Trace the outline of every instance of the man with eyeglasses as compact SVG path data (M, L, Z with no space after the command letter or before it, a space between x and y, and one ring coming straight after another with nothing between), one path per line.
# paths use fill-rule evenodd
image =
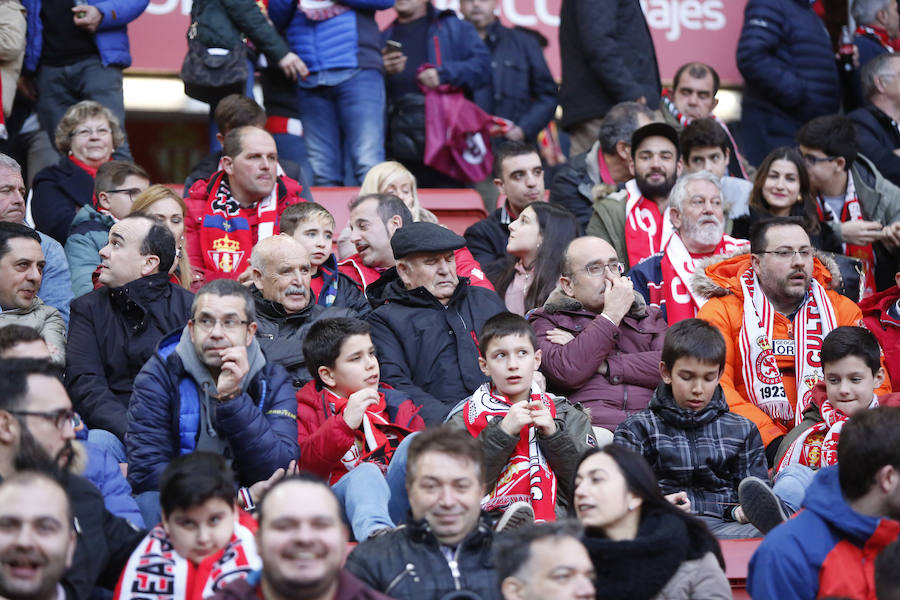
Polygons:
M128 478L135 492L146 522L158 522L159 510L158 478L171 460L180 455L197 450L214 452L224 456L235 471L240 484L246 487L269 478L276 471L298 457L297 402L291 379L283 367L267 360L254 336L257 330L256 311L252 295L245 287L232 280L220 279L204 285L195 296L187 326L163 339L136 379L128 413L126 444L129 462Z
M105 163L97 169L94 190L94 204L87 204L81 207L75 215L65 243L66 258L69 264L73 293L78 297L95 289L92 277L99 263L98 251L106 245L110 228L117 222L129 214L135 197L150 186L149 176L144 169L130 162L113 160Z
M586 235L570 242L563 259L558 288L552 293L543 307L535 310L528 317L534 328L542 354L541 370L553 390L590 409L592 426L608 429L610 441L613 431L626 417L647 407L659 379L658 371L663 339L667 326L660 309L646 305L642 297L634 291L631 281L623 275L625 269L615 249L606 240Z
M0 428L4 433L0 438L0 477L6 479L26 470L52 471L56 469L67 470L74 455L72 444L75 435L72 405L61 381L59 369L46 360L6 358L0 362ZM98 489L85 478L70 472L65 477L65 486L72 508L72 525L76 539L74 556L61 581L67 599L89 598L96 586L112 590L126 561L145 533L124 519L113 515L104 507L104 498ZM22 579L28 579L27 569L20 569L13 574ZM44 559L32 556L32 560L38 564ZM0 563L6 554L0 554Z
M749 243L744 240L739 240L725 234L725 229L729 206L724 199L719 177L708 171L700 171L681 176L669 196L668 207L670 218L675 230L661 252L653 255L632 268L629 275L636 292L640 293L648 305L659 307L667 321L673 324L681 320L695 317L697 312L704 302L690 287L690 279L698 262L712 256L731 253Z
M815 118L801 128L797 135L798 149L806 162L812 193L816 196L819 216L824 226L830 227L841 241L841 247L833 250L860 259L864 269L862 284L864 298L893 285L894 267L900 260L900 188L886 180L868 158L859 154L856 133L852 122L841 114Z
M67 387L77 409L90 429L89 440L109 451L121 463L126 463L124 440L127 420L126 416L134 379L163 336L175 329L181 329L188 320L192 294L170 280L168 273L175 259L175 241L169 229L143 214L124 217L110 229L107 243L99 252L100 271L99 280L104 286L78 298L71 305L72 314L68 334L68 354L66 364Z
M800 422L804 411L812 402L812 390L824 377L818 355L823 339L834 328L847 325L862 326L862 312L852 301L827 287L833 276L815 254L807 233L798 218L778 217L759 221L750 230L750 254L741 254L710 265L695 275L694 287L707 301L696 315L720 329L726 341L726 364L720 381L730 410L753 421L758 428L765 446L768 463L772 466L780 443L787 432ZM877 394L891 392L887 378Z

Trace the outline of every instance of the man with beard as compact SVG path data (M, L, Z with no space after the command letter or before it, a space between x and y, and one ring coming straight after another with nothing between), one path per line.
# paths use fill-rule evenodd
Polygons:
M71 403L60 379L59 370L46 360L28 359L4 359L0 364L0 477L9 478L24 470L59 470L65 474L73 455L74 424L75 418ZM144 534L125 520L114 516L105 509L102 495L96 487L80 476L66 474L65 484L74 515L73 525L77 538L73 561L61 581L68 599L87 599L96 585L112 590L127 559Z
M641 260L661 250L673 231L668 216L664 214L668 195L682 169L677 132L671 126L664 123L652 123L635 130L631 140L632 171L634 178L626 183L625 189L599 199L594 203L592 215L586 231L588 235L596 236L609 241L626 270Z
M267 360L282 366L288 371L296 388L300 388L312 379L305 362L302 350L303 341L310 326L319 319L357 316L355 312L345 308L327 307L311 301L310 282L312 268L306 248L293 238L286 235L279 235L261 240L253 249L250 262L253 286L251 290L257 313L257 323L256 338Z
M861 311L851 300L826 287L837 267L831 260L824 263L816 256L799 218L780 217L759 221L750 231L750 254L743 253L712 264L696 274L693 287L697 295L707 301L696 315L719 328L726 340L726 363L720 382L731 411L750 419L757 425L766 449L767 460L772 467L780 443L787 432L799 423L805 410L811 403L813 386L825 380L818 354L825 336L838 326L863 324ZM890 382L886 381L875 394L891 392Z
M348 571L342 568L348 541L348 531L343 522L341 504L326 483L312 475L302 475L281 480L274 484L257 507L259 528L256 534L257 549L263 563L261 572L250 577L232 582L210 600L390 600L386 596L370 588Z
M162 339L155 354L149 359L135 379L128 415L126 446L129 463L128 476L146 523L157 523L159 519L159 478L172 458L198 449L224 455L243 487L266 480L280 467L286 467L298 456L296 415L297 403L291 379L283 367L266 359L255 336L257 325L255 304L250 292L235 280L219 279L205 285L196 293L187 326Z
M733 238L724 234L729 205L724 201L719 178L708 170L685 175L678 180L669 197L668 208L674 231L662 251L645 259L631 269L629 275L636 292L640 293L649 305L659 307L667 321L671 323L694 317L705 300L696 296L690 287L690 278L698 261L710 256L728 253L747 245L746 241Z
M25 472L11 476L0 484L0 583L0 597L21 600L58 600L65 597L65 591L59 582L67 568L71 566L76 544L76 539L70 503L65 491L58 482L46 475L35 472Z

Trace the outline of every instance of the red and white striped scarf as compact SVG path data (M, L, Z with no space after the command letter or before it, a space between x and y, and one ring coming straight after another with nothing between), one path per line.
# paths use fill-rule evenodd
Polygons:
M890 43L890 38L886 30L880 27L864 26L858 26L855 31L855 34L864 37L868 38L880 44L882 48L889 53L893 53L894 49Z
M789 464L800 464L815 469L837 464L838 460L837 449L841 431L849 417L831 404L829 400L825 400L820 409L823 421L812 426L793 442L777 466L776 470L780 471ZM867 409L871 409L878 406L877 396L873 395L873 399Z
M626 183L627 198L626 204L625 240L629 263L632 267L642 260L660 251L674 230L668 218L668 208L663 215L655 202L644 197L637 187L637 181L633 179Z
M830 206L820 197L818 203L820 219L844 223L850 221L864 220L859 200L856 191L852 173L848 173L844 202L839 219ZM862 281L863 297L868 297L876 292L874 279L875 261L874 251L872 245L855 245L844 243L842 245L844 254L858 259L862 262L863 268Z
M557 487L556 478L538 444L535 427L531 425L523 428L513 452L496 482L487 482L494 487L482 501L482 508L487 511L500 511L517 501L530 502L535 514L535 522L556 520L555 512ZM492 384L488 382L479 387L467 401L463 411L465 423L468 431L476 437L485 429L493 418L504 418L512 404L505 396L493 393ZM552 398L541 392L537 386L533 385L530 401L542 401L555 419L556 409Z
M813 386L824 379L819 354L824 337L836 327L837 320L831 302L828 298L824 287L816 280L812 278L806 296L794 318L795 350L794 356L797 392L796 408L791 408L773 350L773 336L775 310L760 288L758 280L753 269L749 268L740 277L743 294L743 321L739 339L742 362L742 373L749 400L773 419L786 423L793 421L794 425L799 424L803 411L811 404Z

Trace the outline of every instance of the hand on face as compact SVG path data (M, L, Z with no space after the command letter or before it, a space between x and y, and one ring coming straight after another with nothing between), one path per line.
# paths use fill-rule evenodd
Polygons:
M219 356L222 362L221 369L217 382L217 391L220 396L233 394L239 391L241 386L242 381L249 371L249 364L246 346L232 346L219 351Z
M629 311L634 300L633 285L629 278L611 273L608 269L605 275L607 283L605 294L605 300L603 313L611 319L618 325L621 320Z

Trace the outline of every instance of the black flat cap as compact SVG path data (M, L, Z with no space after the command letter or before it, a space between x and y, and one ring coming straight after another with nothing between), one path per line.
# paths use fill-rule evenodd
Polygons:
M638 147L646 138L658 136L666 138L674 144L677 153L679 149L679 140L677 131L671 126L665 123L659 122L654 122L637 129L633 134L631 140L631 152L632 158L634 158Z
M465 239L446 228L436 224L427 222L415 222L397 229L391 239L391 245L395 259L400 259L410 254L422 252L443 252L458 249L466 245Z

